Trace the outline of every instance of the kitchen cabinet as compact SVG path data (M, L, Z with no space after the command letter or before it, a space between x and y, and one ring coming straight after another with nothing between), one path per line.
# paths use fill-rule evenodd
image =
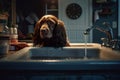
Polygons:
M51 14L57 17L58 17L58 0L47 0L46 3L45 7L46 9L46 14Z
M29 0L31 1L27 0L16 0L16 14L17 12L16 17L17 15L16 23L18 24L18 28L19 30L22 34L23 35L24 35L24 37L22 36L18 36L19 40L21 41L25 40L24 41L26 40L26 42L32 39L32 37L28 37L34 32L34 28L36 23L43 15L49 14L56 15L54 16L58 17L58 0ZM21 5L22 3L22 7Z
M8 17L7 24L9 28L12 22L12 7L13 5L11 3L12 0L0 0L0 17L2 17L2 15L7 15Z
M104 22L108 22L110 25L111 28L112 26L113 34L113 39L118 39L118 0L93 0L93 25L100 27L104 29L106 28L103 24ZM93 42L98 43L102 43L101 38L107 37L105 36L107 35L97 30L93 30Z

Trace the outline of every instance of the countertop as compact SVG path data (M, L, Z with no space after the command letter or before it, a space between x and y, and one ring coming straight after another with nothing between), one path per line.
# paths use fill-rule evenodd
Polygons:
M120 52L116 51L114 51L108 48L102 47L102 52L104 52L99 55L103 57L100 59L79 59L63 60L32 60L28 59L24 60L19 60L18 56L22 56L24 55L20 52L23 51L24 51L24 53L28 51L31 47L27 47L14 53L13 52L15 51L9 51L11 52L7 57L0 59L0 70L109 70L107 71L112 70L120 71Z
M73 59L63 60L65 59L59 60L36 60L28 59L24 58L27 51L32 47L32 45L31 43L29 44L31 47L26 47L18 51L10 51L7 55L6 57L0 59L0 79L5 80L41 80L41 79L44 80L64 80L62 79L67 80L89 80L87 79L96 80L116 80L120 79L120 53L119 51L115 51L109 48L103 47L101 47L101 52L100 57L102 58L98 59Z

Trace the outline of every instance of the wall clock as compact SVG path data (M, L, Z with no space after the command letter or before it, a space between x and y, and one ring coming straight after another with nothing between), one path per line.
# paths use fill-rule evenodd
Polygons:
M76 3L72 3L68 5L66 9L66 15L71 19L77 19L81 16L82 12L82 9L80 5Z

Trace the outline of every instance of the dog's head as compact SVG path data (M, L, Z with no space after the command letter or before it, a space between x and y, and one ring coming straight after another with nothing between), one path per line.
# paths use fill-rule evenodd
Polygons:
M46 15L44 16L36 23L34 33L33 40L34 46L39 45L37 46L42 46L40 45L44 46L57 47L61 47L66 45L67 41L66 31L64 25L64 24L61 20L57 20L59 19L52 15Z
M57 25L58 21L56 17L49 15L42 17L41 22L40 20L40 25L38 26L42 26L38 29L40 29L40 37L43 39L48 38L52 38L53 36L53 32L54 30ZM38 24L39 24L39 23L38 22Z

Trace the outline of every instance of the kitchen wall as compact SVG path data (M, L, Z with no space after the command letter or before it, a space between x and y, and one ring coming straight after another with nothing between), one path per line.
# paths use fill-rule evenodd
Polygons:
M68 36L68 38L70 41L71 42L77 42L82 43L80 42L85 42L84 33L84 32L87 28L91 27L92 23L92 0L59 0L59 19L63 20L65 24ZM66 9L68 5L73 4L71 3L75 3L79 5L80 7L81 5L82 11L81 15L80 17L76 19L72 19L68 17L66 13ZM92 34L88 35L87 42L92 42L92 35L90 35ZM71 13L75 13L73 12L75 11L71 12Z
M103 1L102 3L102 0L83 0L85 1L81 0L59 0L59 18L64 21L66 26L68 37L69 38L71 42L85 42L84 37L83 32L84 34L85 29L89 28L93 26L97 26L106 30L106 26L103 25L104 22L106 22L110 24L110 28L111 26L113 30L113 39L117 39L118 37L118 7L117 0L109 0L104 2L104 0ZM82 12L81 16L77 19L73 19L75 20L68 18L68 16L66 14L66 9L69 4L72 4L70 3L75 3L79 4L82 8ZM91 30L89 35L88 36L87 42L102 43L101 38L107 38L106 33L99 31L95 29L94 29L92 30Z

